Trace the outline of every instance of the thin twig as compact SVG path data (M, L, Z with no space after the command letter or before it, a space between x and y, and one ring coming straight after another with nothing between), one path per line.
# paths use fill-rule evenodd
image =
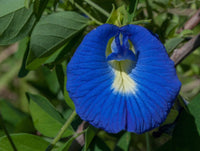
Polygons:
M86 2L90 5L96 9L100 12L107 17L111 16L110 15L107 11L102 8L95 3L90 0L85 0L85 2Z
M70 3L71 1L72 5L73 3L75 7L76 7L82 12L86 15L93 21L97 24L100 25L104 24L102 23L96 19L91 15L82 7L77 3L76 4L73 0L69 0Z
M69 149L69 151L78 151L84 146L85 142L84 133L82 134L75 139L72 143L72 144ZM77 129L75 134L79 133L83 131L88 127L88 123L85 121L84 121L79 125L78 129Z
M200 46L200 34L198 34L198 35L194 37L186 43L180 48L174 50L173 53L170 58L174 61L176 67L177 63L178 64L187 56L197 48Z
M0 111L0 122L5 133L14 151L17 151L17 149L10 135L9 136L9 132L7 130L5 124L4 126L4 121L2 116Z

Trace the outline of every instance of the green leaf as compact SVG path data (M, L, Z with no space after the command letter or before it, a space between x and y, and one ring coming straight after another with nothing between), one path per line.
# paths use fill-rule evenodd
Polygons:
M135 13L137 8L138 2L140 0L130 0L130 2L128 10L128 24L132 22L135 15Z
M85 143L83 151L87 151L87 150L89 146L96 134L98 130L98 129L90 125L87 129L87 130L85 134Z
M58 151L68 151L73 141L79 136L85 132L85 131L80 132L82 133L75 134L75 136L71 137L65 144L58 149Z
M29 9L25 8L24 4L24 0L17 0L19 1L11 0L1 0L0 3L1 3L0 8L0 45L7 45L15 42L21 39L22 39L28 35L32 29L34 24L36 20L34 15L33 14L32 8Z
M69 94L67 90L66 91L66 86L64 86L64 95L65 101L70 108L74 110L75 108L75 106L72 100L69 96ZM65 84L67 81L67 76L65 76Z
M129 132L125 132L122 137L121 136L117 144L115 151L119 151L123 150L124 151L128 151L129 147L129 143L130 143L131 136Z
M23 56L23 60L21 65L20 70L18 74L18 77L23 78L21 77L25 77L28 73L29 72L25 67L28 54L29 50L30 40L29 38L26 38L22 40L19 44L19 46L18 50L22 50L21 51L23 50L24 54Z
M49 0L35 0L34 3L34 12L37 18L38 21L41 16L48 3Z
M64 11L66 12L60 12L49 15L41 19L35 27L31 36L30 51L28 57L27 64L27 68L30 69L35 69L37 68L47 60L49 56L53 54L53 53L64 45L65 45L67 41L85 28L88 24L89 20L82 16L74 12L68 12Z
M174 122L176 119L178 115L178 111L174 109L171 109L169 114L168 115L166 119L162 125L170 124Z
M56 110L53 106L46 98L28 93L29 102L29 106L31 114L34 124L35 128L41 133L46 136L51 137L55 137L60 130L63 125L65 121L61 116ZM70 126L63 135L62 137L66 137L72 135L73 135L74 132L71 126Z
M172 145L173 151L186 151L199 150L200 146L200 105L200 94L188 104L188 111L183 110L180 115L180 117L176 126L173 133L172 142L171 141Z
M11 137L18 151L45 151L45 150L49 144L48 142L41 138L41 137L29 134L25 134L19 133L21 134L12 134ZM7 137L6 138L5 136L0 138L0 151L13 151L13 148L12 148L10 143Z
M192 116L194 117L195 123L197 129L199 134L200 134L200 93L188 104L188 108Z
M88 151L111 151L109 147L107 146L105 142L98 137L95 137L94 141L93 139L93 144L92 142L89 148Z
M64 88L66 84L65 83L65 73L64 73L62 64L58 64L57 66L56 64L55 72L56 70L56 75L61 89L64 95L65 88L64 90Z
M56 71L54 70L50 70L46 67L42 67L43 74L45 75L45 79L43 80L45 80L47 84L49 89L50 89L51 92L53 92L53 94L57 94L59 89L59 85L57 76L56 75Z
M175 37L175 38L170 39L166 41L165 46L166 49L168 53L174 50L180 43L184 41L184 38L179 37Z

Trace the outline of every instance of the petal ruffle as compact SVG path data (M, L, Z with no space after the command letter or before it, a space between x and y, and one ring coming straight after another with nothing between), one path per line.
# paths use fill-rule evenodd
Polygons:
M81 118L89 122L96 127L101 128L111 133L116 133L122 130L126 130L137 133L141 133L159 126L165 119L171 108L180 88L181 84L177 77L173 62L169 58L164 47L157 37L155 36L145 28L135 25L128 25L120 28L116 26L108 24L105 24L95 29L86 35L80 46L79 46L67 67L67 89L71 98L75 102L76 111ZM106 48L109 40L120 34L127 36L134 46L136 58L136 63L131 67L130 71L126 70L120 71L122 67L118 68L111 66L105 55ZM128 93L122 93L122 90L116 91L113 87L113 83L122 83L124 80L129 80L125 84L133 90L125 89ZM118 81L116 81L116 72L118 75Z

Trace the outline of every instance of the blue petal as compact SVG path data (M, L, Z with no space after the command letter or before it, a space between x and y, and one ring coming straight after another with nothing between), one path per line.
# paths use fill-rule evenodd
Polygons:
M96 127L101 128L110 133L116 133L122 130L126 130L131 132L140 133L147 131L159 126L164 121L168 114L180 89L181 84L177 77L173 62L169 58L164 47L157 37L145 28L135 25L128 25L120 28L116 26L108 24L105 24L93 30L88 34L87 34L75 53L68 65L67 70L67 89L71 98L75 102L76 111L81 118L89 122ZM106 57L107 44L112 37L114 39L111 45L112 52ZM133 45L135 51L134 53L130 50L128 40L130 40ZM120 40L120 33L122 37Z

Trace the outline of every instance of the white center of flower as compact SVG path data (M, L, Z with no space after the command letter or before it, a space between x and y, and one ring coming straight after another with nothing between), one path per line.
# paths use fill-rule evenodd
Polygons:
M112 87L114 90L114 92L119 92L125 94L130 93L135 94L136 90L136 82L130 77L128 73L131 71L128 71L132 68L131 66L132 64L130 60L124 60L122 61L111 61L110 63L113 69L115 76L112 86Z

